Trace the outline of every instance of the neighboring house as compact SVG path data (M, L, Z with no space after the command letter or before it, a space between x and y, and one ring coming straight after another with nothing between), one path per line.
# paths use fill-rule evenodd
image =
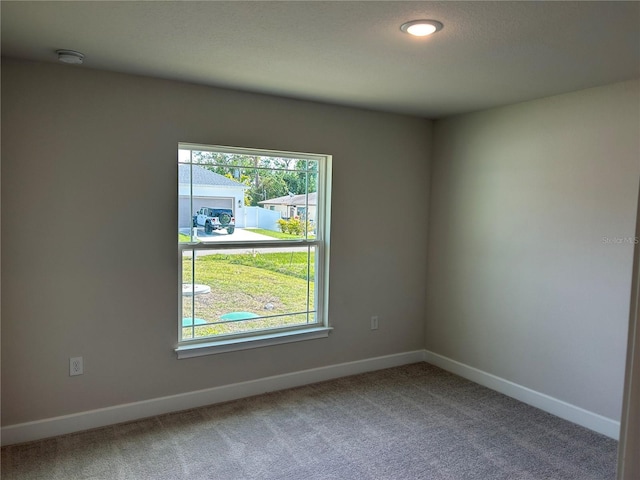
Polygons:
M287 218L297 217L306 218L314 223L316 219L317 206L316 193L312 192L307 195L302 194L298 195L288 195L258 202L258 204L267 209L280 212L282 217Z
M245 190L249 188L245 185L202 167L195 165L179 164L179 228L191 227L193 214L199 209L204 206L218 208L230 208L236 217L236 226L244 227L243 216L239 210L244 207ZM190 185L189 180L190 170L193 177L193 192L192 203L190 199Z

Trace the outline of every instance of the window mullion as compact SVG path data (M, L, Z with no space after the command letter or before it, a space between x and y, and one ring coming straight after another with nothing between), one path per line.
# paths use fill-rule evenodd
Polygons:
M192 291L191 300L191 338L195 338L195 304L196 300L195 293L195 265L196 251L192 250L191 263L191 293Z

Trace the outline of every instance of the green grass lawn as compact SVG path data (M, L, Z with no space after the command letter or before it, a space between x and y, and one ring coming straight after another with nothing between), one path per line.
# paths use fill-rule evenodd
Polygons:
M314 278L314 260L312 255L309 265L307 252L284 252L264 253L258 252L254 254L220 254L201 256L196 256L193 266L195 273L195 283L205 284L211 287L211 293L189 297L183 297L183 317L191 319L193 307L195 317L211 322L221 321L221 316L229 312L242 311L252 312L260 316L284 315L293 312L306 312L308 292L311 309L313 305L314 284L305 280L309 277ZM303 314L226 323L183 328L183 338L188 338L220 334L242 332L278 326L307 323L307 315ZM183 261L183 282L188 284L192 280L192 259L186 257Z
M274 272L306 280L310 275L313 279L315 262L312 255L308 264L309 257L306 251L300 252L283 252L246 254L220 255L231 264L241 265L264 269Z
M248 228L247 230L252 232L279 239L294 240L301 240L303 237L287 233L284 233L279 231L275 231L255 228ZM308 238L310 239L314 239L315 235L310 234Z
M290 234L277 231L268 230L255 228L251 228L246 230L263 235L268 236L279 239L283 239L300 240L302 237L295 235Z

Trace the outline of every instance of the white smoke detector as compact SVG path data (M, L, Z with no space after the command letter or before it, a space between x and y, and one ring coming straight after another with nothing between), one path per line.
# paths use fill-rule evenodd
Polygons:
M70 50L55 50L58 55L58 60L63 63L72 64L78 65L83 63L84 58L84 54L76 51Z

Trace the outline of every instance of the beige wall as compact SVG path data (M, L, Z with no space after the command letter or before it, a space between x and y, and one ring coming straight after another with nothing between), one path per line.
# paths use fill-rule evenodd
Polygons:
M321 366L423 348L424 329L427 223L414 221L415 209L426 209L431 124L426 120L203 87L66 66L2 60L2 425L8 425ZM178 361L174 353L178 316L176 224L177 142L191 142L333 154L333 196L329 322L336 328L330 338ZM84 356L85 375L68 377L68 357ZM387 206L372 200L381 190L395 200ZM403 228L379 228L379 218L391 219ZM369 316L380 315L380 330L369 329ZM166 213L147 217L149 211Z
M634 229L640 167L640 86L636 80L435 122L430 205L426 339L427 349L615 420L620 420L630 294Z
M2 60L2 425L8 425L358 359L424 348L617 420L621 407L633 245L614 241L633 236L640 167L638 81L603 87L435 122L431 198L428 190L431 121L57 65ZM327 339L177 361L174 352L178 312L176 232L176 148L179 141L327 153L334 157L330 320L336 331ZM86 375L68 378L68 357L83 355ZM416 212L429 208L428 264L427 260L427 220L415 222ZM378 228L380 218L392 218L404 228ZM380 190L395 199L387 206L373 201ZM380 315L380 331L369 331L369 316ZM141 211L167 211L166 216L146 220Z
M640 476L640 457L638 453L640 449L640 245L636 244L634 250L630 313L625 384L620 435L620 444L618 454L618 460L617 479L622 480L637 480ZM639 196L636 218L636 237L640 238L640 198Z

